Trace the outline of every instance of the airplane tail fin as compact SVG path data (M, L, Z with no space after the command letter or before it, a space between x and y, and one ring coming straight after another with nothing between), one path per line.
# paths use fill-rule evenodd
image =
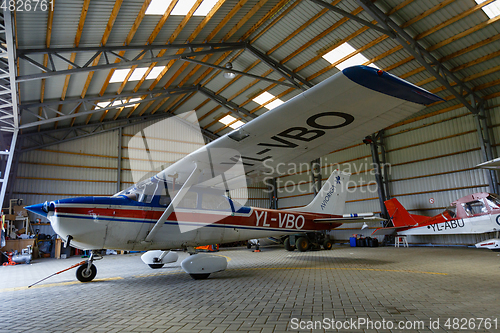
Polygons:
M387 209L388 213L392 220L394 227L400 227L411 226L417 224L424 219L428 217L412 214L410 214L401 204L396 198L394 198L384 202Z
M295 209L293 211L298 211L316 213L321 213L337 215L342 215L344 210L347 191L347 187L350 176L351 175L337 170L331 173L329 179L324 184L321 189L314 198L307 206Z

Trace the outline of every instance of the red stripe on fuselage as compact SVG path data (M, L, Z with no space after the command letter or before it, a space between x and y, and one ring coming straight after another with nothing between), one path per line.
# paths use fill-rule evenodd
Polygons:
M341 225L343 223L314 223L313 219L339 217L334 215L298 212L283 211L268 209L252 208L249 216L232 216L213 214L208 214L201 210L194 212L175 212L170 215L168 221L174 221L208 223L240 226L292 230L330 230ZM76 207L56 207L55 213L87 215L97 218L131 218L149 220L158 220L164 211L143 210L139 209Z

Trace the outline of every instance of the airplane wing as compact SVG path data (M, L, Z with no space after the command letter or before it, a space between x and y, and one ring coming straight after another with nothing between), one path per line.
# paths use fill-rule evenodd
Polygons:
M496 158L496 159L491 160L477 165L476 167L477 167L496 170L494 169L500 169L500 158Z
M258 179L276 176L285 172L288 163L308 163L313 159L362 140L369 135L407 117L420 110L427 104L440 100L438 96L388 73L366 66L355 66L347 68L288 101L216 140L190 154L168 167L158 175L166 179L169 175L176 174L180 183L187 179L195 167L203 169L201 183L222 174L240 160L243 164L245 176ZM234 174L235 179L242 176ZM211 155L216 152L216 158Z

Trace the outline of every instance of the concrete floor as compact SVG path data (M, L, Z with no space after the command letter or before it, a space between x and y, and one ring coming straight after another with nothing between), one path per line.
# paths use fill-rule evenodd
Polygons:
M1 332L234 332L337 331L336 327L345 332L456 332L472 324L471 318L486 318L478 329L479 319L475 320L476 327L469 332L500 332L498 285L500 278L500 255L491 251L461 248L354 248L339 246L330 251L300 252L288 252L279 247L263 248L261 253L253 253L243 248L223 250L217 254L230 258L227 270L210 276L207 280L195 281L180 269L180 261L188 255L181 252L179 261L158 270L152 270L141 262L139 254L107 256L97 263L98 273L95 281L84 284L76 281L72 270L55 276L30 289L25 286L83 260L76 257L65 259L38 259L31 264L0 268ZM317 329L307 329L315 324Z

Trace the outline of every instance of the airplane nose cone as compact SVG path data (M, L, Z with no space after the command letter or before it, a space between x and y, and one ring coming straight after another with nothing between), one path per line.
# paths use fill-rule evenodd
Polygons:
M43 203L33 205L27 206L26 205L25 209L35 214L47 217L48 210L47 209L47 202Z

